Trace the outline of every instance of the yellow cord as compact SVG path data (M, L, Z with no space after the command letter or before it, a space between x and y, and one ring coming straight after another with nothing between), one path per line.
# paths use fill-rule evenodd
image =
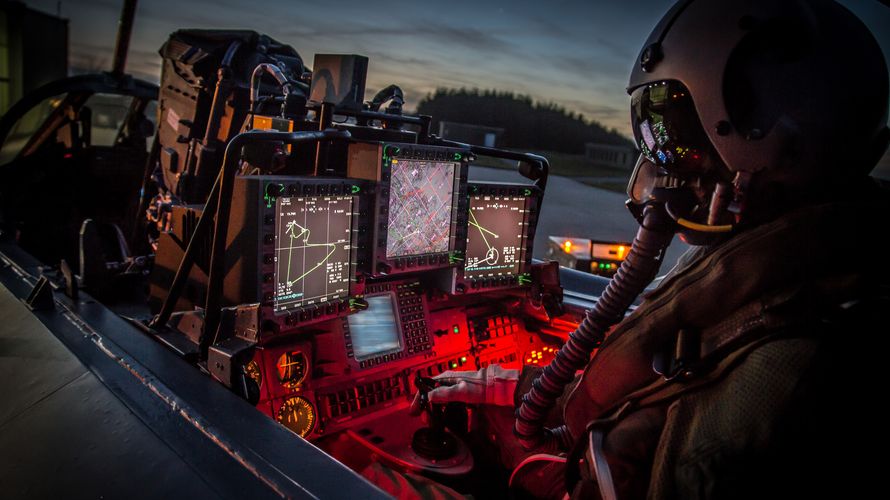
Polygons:
M677 223L682 226L691 229L702 232L718 233L731 231L734 227L731 225L709 225L696 223L682 218L678 218Z

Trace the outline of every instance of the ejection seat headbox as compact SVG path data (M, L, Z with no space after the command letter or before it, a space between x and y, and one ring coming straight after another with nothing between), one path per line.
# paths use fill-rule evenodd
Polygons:
M280 69L289 80L299 81L305 69L301 57L293 48L253 31L217 30L180 30L173 33L159 51L163 61L159 99L158 117L159 159L164 187L176 198L185 203L203 203L221 166L225 143L240 131L250 107L250 83L253 70L261 63L271 63ZM262 90L264 94L280 95L280 88L271 84ZM221 93L214 111L214 96L218 88Z

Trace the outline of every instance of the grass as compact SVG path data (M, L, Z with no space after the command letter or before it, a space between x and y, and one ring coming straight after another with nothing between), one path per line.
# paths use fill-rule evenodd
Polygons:
M543 156L550 162L550 174L574 178L580 177L579 181L592 186L616 192L625 192L626 182L616 182L613 178L630 178L630 170L597 165L592 163L583 155L576 155L557 152L523 151L518 152L529 152ZM496 168L515 169L515 162L506 160L485 157L481 157L473 164ZM594 177L607 178L602 180L592 179Z

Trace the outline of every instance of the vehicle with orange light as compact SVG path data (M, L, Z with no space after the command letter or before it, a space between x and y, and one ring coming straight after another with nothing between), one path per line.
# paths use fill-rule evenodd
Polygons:
M621 264L627 256L632 243L626 242L615 242L599 241L581 238L549 236L546 258L559 262L560 266L609 278L614 276Z

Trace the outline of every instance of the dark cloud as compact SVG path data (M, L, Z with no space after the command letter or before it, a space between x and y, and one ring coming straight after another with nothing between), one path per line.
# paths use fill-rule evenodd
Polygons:
M435 66L435 62L429 59L422 59L414 57L399 57L383 52L371 51L367 51L363 54L367 56L375 63L385 65L393 65L397 64L412 68L427 68Z
M405 50L409 51L419 43L429 45L441 45L443 52L452 51L458 47L480 52L499 53L514 53L516 49L513 44L490 32L468 26L458 26L442 23L426 24L422 26L401 26L397 28L352 21L345 21L341 23L328 22L304 26L295 26L282 30L289 39L312 39L318 37L334 37L355 40L365 40L378 41L382 38L390 42L397 39L399 43L412 44L404 46Z
M582 53L586 50L590 54L599 57L609 57L621 60L635 57L635 53L633 48L622 39L610 39L604 36L594 35L598 30L594 27L580 27L580 29L569 29L565 22L558 22L545 18L535 18L533 22L533 28L541 36L545 36L553 39L573 52Z
M158 80L160 61L157 50L173 30L190 27L253 29L293 46L310 65L315 53L337 52L367 54L371 59L368 81L369 90L391 83L401 84L407 95L409 109L428 92L442 86L496 89L526 94L537 100L552 101L628 133L625 86L632 64L650 30L674 0L601 1L579 0L484 0L374 0L140 0L128 64L129 70L142 78ZM61 15L70 18L70 59L73 67L108 67L122 0L61 0ZM873 0L841 0L869 25L890 57L890 11ZM55 14L58 0L25 0L28 5Z
M556 55L548 58L549 65L581 81L588 82L592 80L598 80L605 79L609 80L626 79L630 72L632 60L622 61L614 61L604 62L596 60L592 57L586 57L582 55Z
M636 54L636 50L628 45L624 44L601 37L597 37L595 40L596 44L607 49L616 57L621 60L632 60Z

